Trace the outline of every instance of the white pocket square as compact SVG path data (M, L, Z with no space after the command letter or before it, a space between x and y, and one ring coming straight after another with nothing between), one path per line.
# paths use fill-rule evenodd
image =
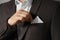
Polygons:
M43 21L38 17L40 16L36 16L36 18L30 23L32 24L39 23L43 23Z

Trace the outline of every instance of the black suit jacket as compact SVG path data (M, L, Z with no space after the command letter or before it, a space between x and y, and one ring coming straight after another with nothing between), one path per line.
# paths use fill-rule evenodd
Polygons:
M42 19L44 23L41 23L31 24L27 22L21 23L18 24L13 26L14 27L10 27L10 24L9 26L7 22L8 18L9 18L14 14L16 9L15 10L16 7L14 1L14 0L11 1L0 5L0 40L60 40L60 24L59 26L60 22L60 2L58 2L50 0L33 0L32 7L30 12L33 18L33 19L37 16L38 16ZM19 35L18 36L18 34L19 34Z

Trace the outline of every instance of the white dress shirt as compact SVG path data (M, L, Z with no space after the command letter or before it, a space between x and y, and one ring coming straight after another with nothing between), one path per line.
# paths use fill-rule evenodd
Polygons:
M16 7L16 11L20 10L24 10L25 11L30 12L30 11L32 4L32 0L25 0L23 3L18 0L15 0Z

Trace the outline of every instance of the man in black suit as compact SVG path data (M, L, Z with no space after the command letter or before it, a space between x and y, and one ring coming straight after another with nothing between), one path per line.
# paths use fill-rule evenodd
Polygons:
M60 40L60 3L56 1L48 0L33 0L31 10L30 8L30 13L29 11L21 10L20 10L16 12L16 7L15 2L16 1L12 0L11 1L0 5L0 40ZM21 18L21 19L17 20L20 16ZM21 17L21 15L25 15L26 16L23 16ZM17 16L15 15L18 15L18 18L16 18ZM29 15L27 17L26 13L27 14ZM38 20L37 22L35 21Z

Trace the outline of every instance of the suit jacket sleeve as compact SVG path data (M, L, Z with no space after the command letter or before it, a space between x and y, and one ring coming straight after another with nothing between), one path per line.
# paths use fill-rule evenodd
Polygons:
M0 40L10 40L15 38L17 34L15 33L17 33L16 29L16 25L12 26L10 26L6 21L6 26L5 29L7 30L4 30L4 28L0 28L1 29L3 30L0 30L1 31L3 32L0 32L1 33L0 36Z

